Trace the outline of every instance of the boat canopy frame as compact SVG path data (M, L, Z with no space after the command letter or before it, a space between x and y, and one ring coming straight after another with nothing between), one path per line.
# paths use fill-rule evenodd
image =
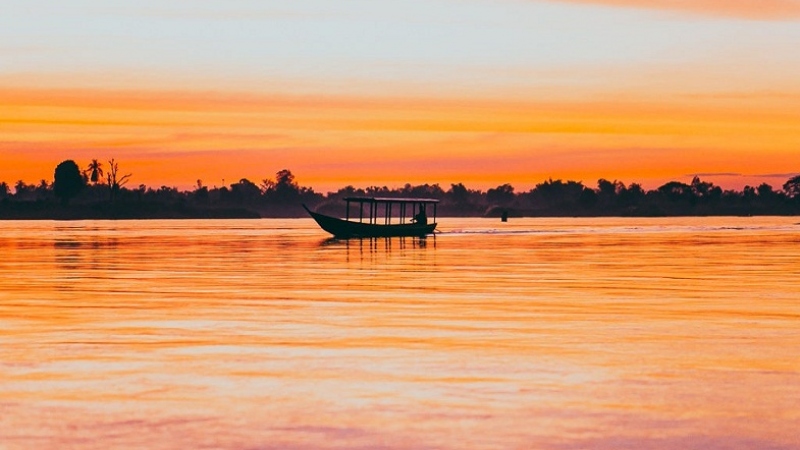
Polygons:
M359 223L363 223L366 217L369 224L378 224L379 217L378 214L380 205L384 206L384 210L382 215L384 224L389 225L392 219L393 205L399 205L399 224L406 224L406 218L413 219L414 213L417 209L421 209L427 215L428 204L433 206L433 222L435 223L436 219L438 199L428 198L403 198L381 197L345 197L346 207L346 216L345 220L350 221L350 203L359 203ZM364 209L365 203L368 207L368 216L365 216ZM408 205L412 206L410 215L407 215L408 211Z

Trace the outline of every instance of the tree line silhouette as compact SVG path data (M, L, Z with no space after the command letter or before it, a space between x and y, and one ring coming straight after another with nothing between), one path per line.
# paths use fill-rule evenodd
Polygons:
M12 187L0 181L0 219L209 218L304 217L303 203L324 213L342 215L342 198L350 196L417 197L440 199L439 211L441 216L477 216L498 217L505 213L511 216L620 216L795 215L800 213L800 175L789 178L778 190L765 183L756 187L746 186L742 191L726 190L695 177L690 184L672 181L652 190L644 190L640 184L600 179L595 186L588 186L579 181L546 180L526 192L516 192L512 184L504 184L484 191L471 189L461 183L453 184L446 190L437 184L411 185L395 188L372 186L361 188L350 186L323 195L298 184L293 173L286 169L277 172L274 179L266 177L257 184L245 178L226 186L209 188L199 179L193 189L181 191L174 187L163 186L154 188L143 185L133 188L127 186L133 175L120 173L118 161L111 159L105 165L95 158L83 169L72 160L63 161L55 169L53 182L42 180L37 184L27 184L20 180Z

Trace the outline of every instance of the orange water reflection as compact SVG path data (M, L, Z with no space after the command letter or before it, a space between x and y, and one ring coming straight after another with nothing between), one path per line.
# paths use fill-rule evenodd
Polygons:
M477 219L443 219L443 233L427 239L329 240L308 220L91 222L0 222L0 448L430 448L797 448L800 444L795 425L800 421L800 330L800 231L791 218L724 218L720 219L525 219L506 223Z

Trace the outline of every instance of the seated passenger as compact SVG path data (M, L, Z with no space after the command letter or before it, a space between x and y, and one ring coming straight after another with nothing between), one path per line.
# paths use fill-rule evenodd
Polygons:
M420 224L427 224L427 218L424 207L421 204L419 208L419 213L414 216L412 220L414 222Z

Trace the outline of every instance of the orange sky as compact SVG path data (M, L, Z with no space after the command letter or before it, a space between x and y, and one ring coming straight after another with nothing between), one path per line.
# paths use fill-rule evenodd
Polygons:
M27 8L10 11L17 20L0 19L0 57L8 62L0 71L0 182L51 180L56 164L70 158L85 167L91 159L117 159L133 185L192 187L198 179L212 187L248 178L256 183L287 167L301 184L323 192L351 184L357 186L463 182L470 187L484 189L508 182L524 191L549 178L578 180L594 187L598 177L640 183L651 189L669 180L688 181L695 174L730 189L767 182L778 188L800 169L800 57L799 1L584 0L501 2L478 0L457 3L431 0L424 15L412 4L392 2L345 4L339 7L307 0L280 7L248 0L234 5L212 0L189 12L150 1L129 9L109 10L91 1L75 9L36 0L52 20L40 24Z
M257 182L286 167L294 172L302 184L322 190L354 185L463 182L470 186L485 188L508 182L525 190L548 177L581 180L592 186L598 177L655 184L696 173L736 173L756 175L780 174L767 182L782 184L791 169L800 167L800 110L784 98L765 95L748 100L715 98L676 101L653 99L642 103L641 97L599 101L543 101L467 99L292 95L257 95L240 93L132 91L76 89L1 89L0 93L2 130L6 140L0 144L0 155L6 163L0 169L0 181L51 179L55 164L70 157L85 166L91 158L116 158L135 184L190 186L198 179L211 186L247 178ZM748 177L727 177L726 183L749 183Z

